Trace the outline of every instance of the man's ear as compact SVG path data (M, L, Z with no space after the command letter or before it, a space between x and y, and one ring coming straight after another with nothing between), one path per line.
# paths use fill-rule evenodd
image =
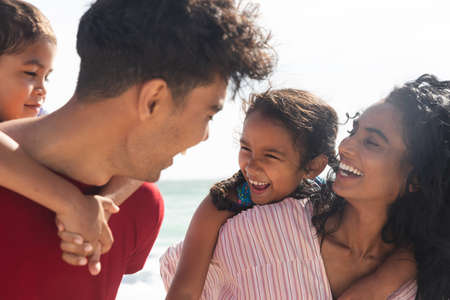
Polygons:
M138 110L141 121L142 120L155 116L161 109L164 104L167 104L167 98L171 97L170 91L165 80L161 79L152 79L142 84L138 93Z
M307 170L306 177L310 179L313 179L319 175L325 168L328 162L328 158L323 154L320 154L314 158L307 164L306 169Z

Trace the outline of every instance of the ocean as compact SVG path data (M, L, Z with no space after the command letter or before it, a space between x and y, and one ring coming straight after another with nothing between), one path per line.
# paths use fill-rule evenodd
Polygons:
M135 274L125 276L118 291L117 300L154 300L164 299L166 293L161 279L159 274L159 258L169 246L179 242L183 239L192 216L196 208L208 193L209 189L217 180L212 179L210 180L184 180L176 181L174 180L157 182L157 184L163 196L165 203L165 215L161 230L143 270Z

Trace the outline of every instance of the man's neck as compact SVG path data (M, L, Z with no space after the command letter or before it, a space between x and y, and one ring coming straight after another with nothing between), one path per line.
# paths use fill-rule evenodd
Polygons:
M117 139L113 140L120 135L108 134L113 130L111 122L105 122L112 116L108 116L109 110L103 110L101 116L92 107L70 101L69 103L54 113L39 119L30 119L18 120L2 124L2 129L20 144L24 151L47 168L80 182L91 185L102 185L107 183L118 171L114 165L114 158L119 156L121 142Z

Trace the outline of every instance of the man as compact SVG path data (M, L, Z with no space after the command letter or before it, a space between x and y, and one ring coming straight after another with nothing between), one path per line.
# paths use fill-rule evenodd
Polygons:
M238 90L243 79L263 79L270 73L273 61L266 37L254 24L252 10L238 11L231 0L97 0L81 18L77 38L77 49L81 59L80 71L75 94L66 105L59 110L41 119L12 121L2 124L0 128L17 141L26 152L49 169L76 182L84 192L95 192L95 186L105 185L113 175L126 176L146 181L157 181L161 170L171 165L173 156L198 143L208 137L208 124L214 114L222 108L228 81L232 81L234 93ZM161 223L161 203L148 200L158 198L151 189L143 187L123 204L119 213L111 217L110 226L116 240L110 251L102 257L102 272L95 278L84 269L72 267L62 262L52 212L6 189L0 189L3 246L0 251L3 257L0 293L4 299L114 299L123 274L136 272L142 267L155 239Z

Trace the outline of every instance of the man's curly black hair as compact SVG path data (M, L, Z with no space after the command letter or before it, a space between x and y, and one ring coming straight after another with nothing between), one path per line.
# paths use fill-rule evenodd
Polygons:
M193 88L213 82L217 73L226 81L232 79L234 96L246 79L263 80L272 72L275 61L275 54L269 43L270 35L256 25L257 7L249 5L241 8L235 5L234 0L97 0L82 17L79 26L77 38L77 50L81 60L80 72L76 92L78 98L104 98L119 95L131 86L156 78L165 79L175 98L180 98Z

